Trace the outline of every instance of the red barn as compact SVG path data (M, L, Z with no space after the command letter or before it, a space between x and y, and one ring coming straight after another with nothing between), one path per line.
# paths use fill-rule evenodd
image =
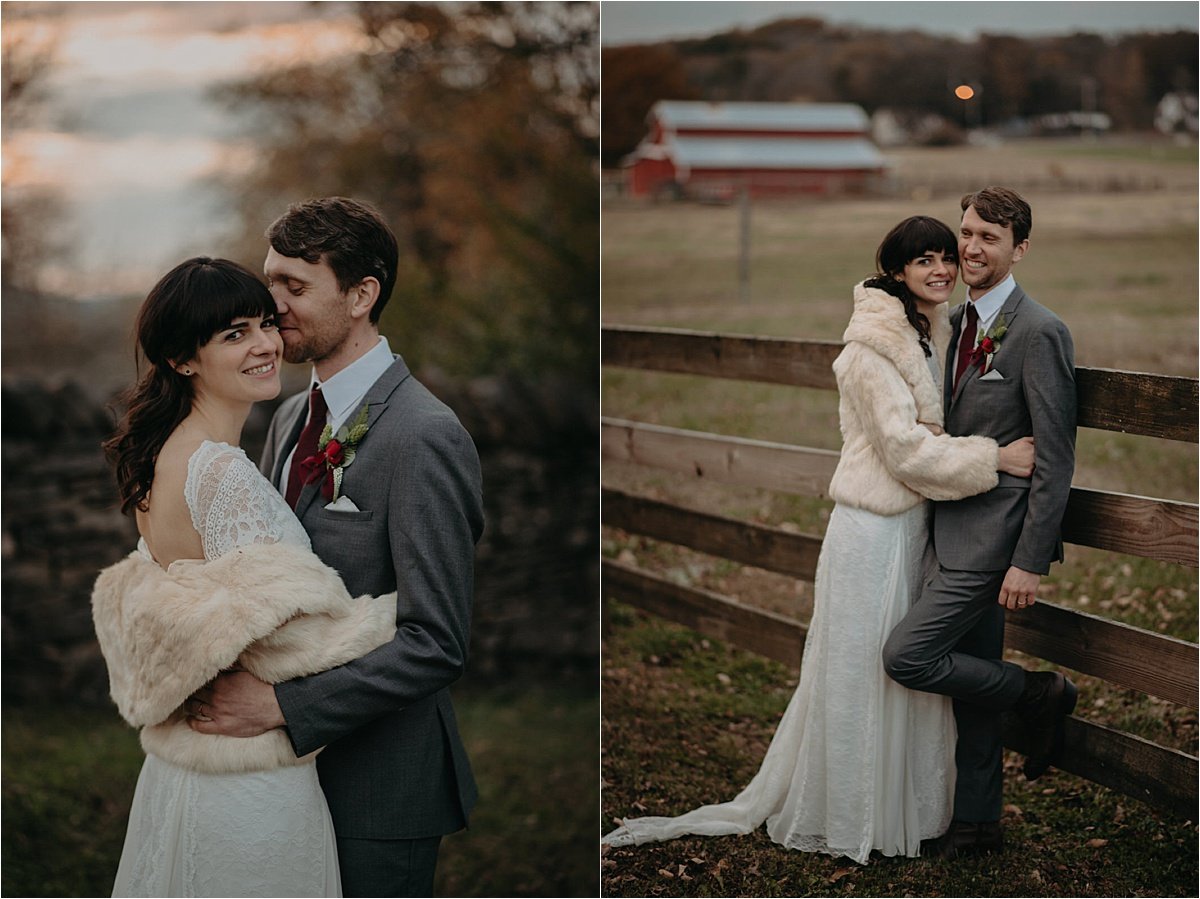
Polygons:
M744 186L754 195L805 193L820 194L862 190L885 169L882 156L869 137L870 122L864 110L857 105L829 103L717 103L682 101L659 101L648 114L649 134L623 162L631 195L648 196L668 191L695 196L731 197Z

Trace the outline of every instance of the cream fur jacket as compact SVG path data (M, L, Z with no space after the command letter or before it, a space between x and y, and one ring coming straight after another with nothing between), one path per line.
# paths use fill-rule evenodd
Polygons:
M317 753L297 758L286 733L281 728L247 739L192 732L181 705L193 692L235 663L269 684L322 671L357 658L390 640L396 631L396 595L351 598L336 572L307 550L279 543L244 546L209 561L177 561L166 571L137 551L101 572L93 589L92 608L96 632L108 667L111 693L123 718L141 731L143 749L179 766L209 773L245 772L306 763Z
M844 335L845 347L833 364L840 394L839 415L844 448L830 485L830 497L839 503L884 515L899 514L919 504L923 499L954 500L991 490L997 483L998 445L990 438L936 436L920 423L944 424L942 389L934 379L916 333L905 317L901 302L884 291L859 284L854 288L854 311ZM932 347L938 371L943 371L951 330L946 306L942 305L930 316Z

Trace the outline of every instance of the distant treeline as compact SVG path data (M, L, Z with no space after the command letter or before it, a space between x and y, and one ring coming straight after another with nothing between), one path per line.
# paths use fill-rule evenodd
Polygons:
M645 113L659 99L702 99L712 101L781 101L854 102L871 113L880 108L936 113L961 123L965 110L952 91L960 83L972 83L978 91L976 121L993 125L1049 113L1083 110L1103 112L1111 118L1113 131L1143 130L1152 127L1156 104L1170 91L1196 92L1198 64L1196 31L1136 34L1113 38L1084 33L1034 39L989 33L970 41L915 31L887 31L828 24L816 17L780 20L751 30L734 30L704 38L605 48L602 54L602 154L605 165L614 165L645 135Z

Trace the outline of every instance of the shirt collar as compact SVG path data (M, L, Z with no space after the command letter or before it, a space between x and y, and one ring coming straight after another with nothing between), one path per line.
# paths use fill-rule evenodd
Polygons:
M1010 271L1005 279L982 296L973 302L981 325L988 323L996 316L1016 285L1015 278ZM972 302L968 295L967 302Z
M325 381L319 381L314 369L309 387L319 384L328 409L330 422L341 422L348 416L370 388L395 361L387 340L382 334L376 345L364 355Z

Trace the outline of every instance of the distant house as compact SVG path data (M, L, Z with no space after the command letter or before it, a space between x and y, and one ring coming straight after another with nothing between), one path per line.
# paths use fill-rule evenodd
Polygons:
M826 194L860 191L885 168L882 156L870 138L870 121L862 108L854 104L816 103L717 103L682 101L659 101L648 114L649 134L623 162L631 195L649 196L672 192L679 195L728 197L747 187L753 195L790 194Z
M1196 135L1200 130L1200 102L1195 94L1173 92L1165 95L1157 105L1155 113L1155 128L1165 134L1185 134Z
M1035 117L1030 121L1035 135L1047 136L1106 133L1111 129L1112 124L1111 119L1107 114L1098 112L1071 111L1045 114Z

